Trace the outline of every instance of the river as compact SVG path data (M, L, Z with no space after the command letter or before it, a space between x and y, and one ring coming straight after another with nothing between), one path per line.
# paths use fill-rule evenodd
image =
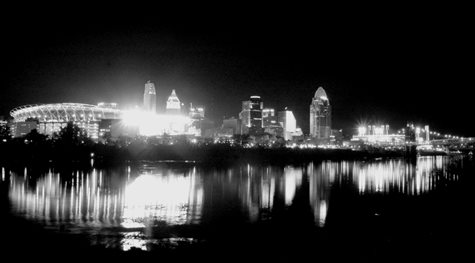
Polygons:
M245 164L221 167L210 167L191 162L139 162L103 168L91 167L78 169L49 167L1 167L3 238L4 248L20 251L27 248L39 253L56 248L78 254L85 250L104 253L111 251L128 255L127 251L142 254L158 255L165 253L192 253L198 258L217 252L246 258L254 255L291 258L310 255L325 259L353 259L357 261L402 260L410 258L427 259L461 257L466 253L464 239L470 235L472 195L469 185L473 180L474 160L461 156L420 157L411 163L403 159L387 159L360 161L325 161L296 165L265 165Z

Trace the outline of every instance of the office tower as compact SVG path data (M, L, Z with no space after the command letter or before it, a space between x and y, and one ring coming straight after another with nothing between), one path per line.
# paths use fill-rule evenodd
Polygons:
M329 139L331 132L331 106L325 90L320 86L315 93L310 106L310 134L312 138L319 139Z
M277 118L277 117L275 114L275 110L272 108L266 108L262 110L263 127L265 128L278 125Z
M262 132L262 125L263 127L262 117L263 103L260 97L261 96L251 96L249 102L250 100L250 134L257 134L261 132Z
M260 96L251 96L249 100L242 102L242 110L239 114L239 118L241 121L241 134L249 134L254 135L258 134L263 131L263 103Z
M241 125L240 120L235 118L236 117L230 117L232 118L224 119L223 118L223 123L221 129L223 132L231 135L240 134L240 127Z
M197 119L204 119L205 115L205 110L203 106L193 106L191 102L190 104L189 115L190 118L194 120Z
M147 83L145 85L144 94L144 98L143 107L145 111L149 111L155 113L156 113L156 92L154 84L149 81L147 81Z
M251 127L251 123L250 121L251 119L250 114L251 106L251 102L249 101L242 101L242 109L240 113L239 114L239 118L241 121L241 133L244 134L248 134L250 125Z
M296 121L295 117L292 111L286 109L286 110L278 112L278 121L281 126L282 126L283 130L283 136L285 140L291 140L293 135L296 131L297 130Z
M176 94L175 90L173 89L171 94L168 98L166 105L166 113L171 114L180 114L181 112L181 104L179 99Z

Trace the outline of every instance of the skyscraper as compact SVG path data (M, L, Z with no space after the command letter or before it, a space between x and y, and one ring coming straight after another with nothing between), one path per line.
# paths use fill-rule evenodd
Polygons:
M251 125L251 119L250 115L251 107L251 103L248 99L248 101L242 101L242 109L240 113L239 114L239 118L241 122L241 128L240 133L243 134L247 134L249 133L249 129Z
M310 134L312 138L319 139L329 139L331 134L331 106L325 90L320 86L315 93L310 106Z
M292 111L286 109L283 111L279 111L278 114L278 122L279 122L283 129L283 136L285 140L291 140L293 135L296 131L297 130L296 121L295 117Z
M250 99L250 124L251 124L250 128L255 130L257 132L260 128L261 130L263 125L262 118L263 103L260 96L251 96Z
M179 99L176 94L175 90L173 89L171 94L168 98L166 105L166 113L173 114L180 114L181 112L181 103Z
M205 119L205 110L203 106L193 106L191 102L190 104L189 113L189 117L195 120Z
M249 134L254 135L258 134L263 131L263 103L260 96L251 96L249 101L242 101L242 110L239 115L241 122L241 129L242 134Z
M154 83L151 83L149 79L145 85L144 94L144 100L143 104L144 110L156 113L156 92L155 88Z
M272 126L278 125L277 121L277 117L275 114L275 110L272 108L266 108L262 110L263 127L266 128Z

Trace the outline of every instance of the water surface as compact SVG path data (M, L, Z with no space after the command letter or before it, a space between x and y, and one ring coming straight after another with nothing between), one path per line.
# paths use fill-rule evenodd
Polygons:
M142 162L109 168L70 169L48 168L14 168L2 167L2 190L7 198L7 206L2 207L2 213L7 213L13 223L20 220L33 226L35 235L44 235L54 242L73 237L83 246L117 251L140 250L146 251L173 250L183 248L216 249L263 252L259 247L263 249L282 249L302 253L315 249L326 252L329 258L338 257L339 251L352 251L354 259L373 259L406 249L406 253L424 258L424 254L416 248L418 241L436 246L450 238L461 238L462 232L469 227L468 219L464 217L470 193L463 185L470 181L466 177L473 176L473 160L460 157L439 157L420 157L414 162L398 159L359 161L329 161L309 163L304 165L239 165L228 167L206 167L191 163ZM429 249L431 245L420 245L421 250ZM448 247L444 255L453 255Z

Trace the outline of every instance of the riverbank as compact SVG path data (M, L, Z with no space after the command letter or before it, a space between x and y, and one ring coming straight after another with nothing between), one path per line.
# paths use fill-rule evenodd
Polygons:
M408 157L407 151L399 149L388 150L375 148L362 150L344 149L329 149L315 148L311 149L289 148L265 148L261 147L253 148L248 148L223 144L197 145L190 144L166 145L133 144L125 147L121 147L101 144L83 145L68 147L61 147L54 145L9 144L0 146L0 162L24 164L35 163L90 163L92 159L97 163L119 163L127 161L136 161L143 160L158 161L162 160L189 161L204 163L221 164L240 163L244 162L251 163L257 162L262 163L290 163L326 160L359 160L381 158Z

